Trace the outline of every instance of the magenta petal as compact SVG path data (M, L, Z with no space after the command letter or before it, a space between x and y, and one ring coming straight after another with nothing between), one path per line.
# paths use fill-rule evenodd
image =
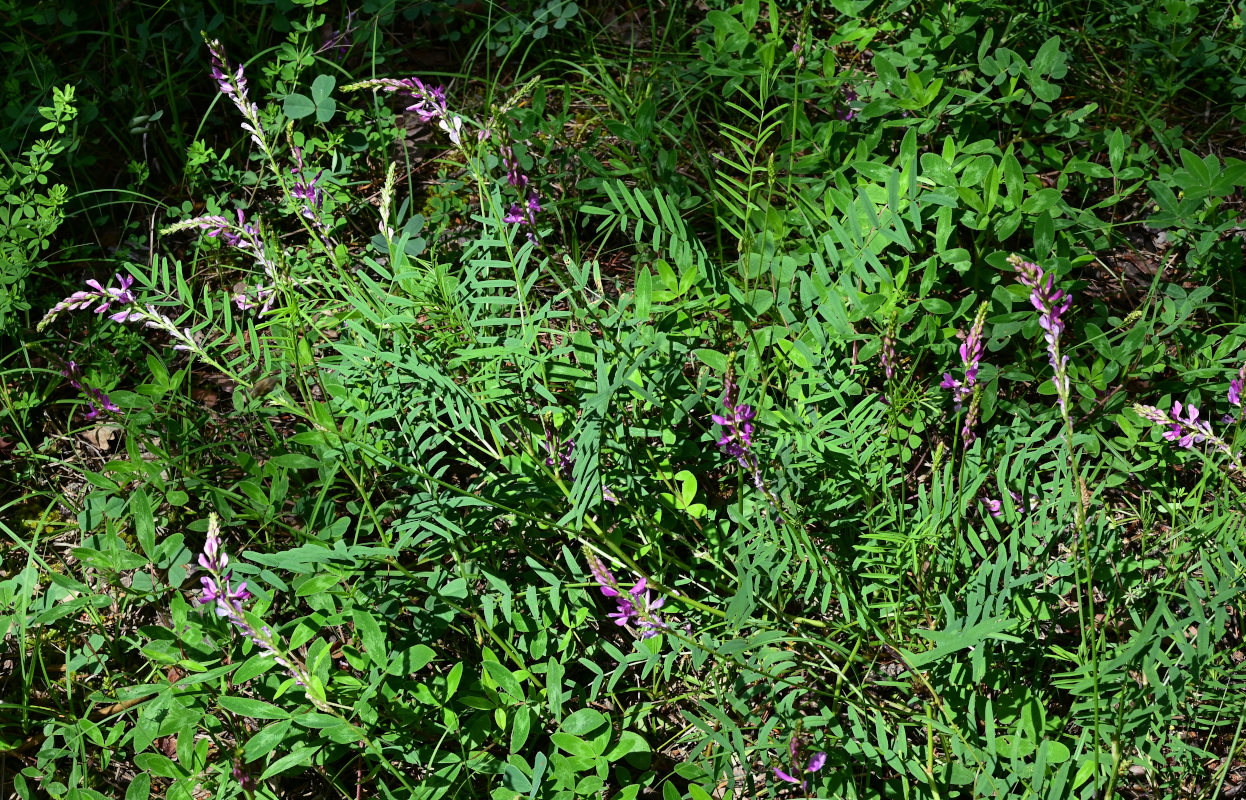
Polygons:
M774 770L775 777L779 779L790 783L797 784L801 782L800 780L789 775L776 767Z
M825 765L827 758L826 752L818 752L811 757L806 770L808 772L817 772Z

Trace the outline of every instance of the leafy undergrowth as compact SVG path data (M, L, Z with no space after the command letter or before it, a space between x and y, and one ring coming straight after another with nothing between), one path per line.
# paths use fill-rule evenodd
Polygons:
M23 798L704 798L1232 797L1246 784L1242 404L1246 356L1241 287L1243 21L1235 9L1187 0L1079 7L901 0L626 6L547 0L516 5L371 3L350 11L307 1L178 10L48 4L12 11L4 47L22 63L6 84L0 278L0 633L0 793Z

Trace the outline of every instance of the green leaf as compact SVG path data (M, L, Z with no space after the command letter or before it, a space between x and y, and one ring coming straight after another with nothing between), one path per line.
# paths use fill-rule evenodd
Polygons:
M223 695L218 700L219 705L224 709L243 716L256 719L287 719L291 716L289 712L266 702L254 699Z
M1047 188L1038 191L1026 199L1020 209L1025 213L1038 214L1051 208L1061 201L1061 193L1056 188Z
M336 108L336 101L330 98L317 105L316 110L316 122L323 124L329 122L335 114Z
M519 680L503 665L495 661L484 661L484 669L502 690L521 702L525 700L526 696Z
M241 664L233 674L232 681L236 684L244 683L272 668L275 664L272 656L265 653L257 653Z
M125 794L125 800L146 800L150 796L151 778L149 774L145 772L137 772L131 780Z
M333 75L324 74L317 77L313 82L311 86L311 100L318 106L322 105L332 92L336 85L336 80Z
M247 740L243 748L243 756L246 762L250 762L274 752L281 743L285 741L292 724L291 720L285 720L265 726Z
M269 463L289 469L304 469L317 468L321 465L318 460L307 455L294 453L288 453L271 458Z
M559 747L572 755L590 758L595 758L597 754L593 750L592 746L587 742L577 736L566 733L555 733L550 736L552 742Z
M377 621L368 611L356 607L352 612L352 616L356 630L371 661L383 670L388 666L385 638Z
M637 276L635 282L635 302L637 318L644 319L649 317L652 299L652 277L648 267L643 267L641 271Z
M630 754L651 752L650 746L644 738L634 731L624 731L615 746L606 753L606 759L612 762Z
M293 93L284 97L283 106L283 111L285 115L291 119L296 120L306 117L312 114L316 111L316 104L309 98L304 95L297 93Z
M564 732L579 735L589 733L608 723L606 719L600 712L593 709L580 709L564 719L561 727Z
M274 762L265 770L259 779L262 781L293 767L309 764L320 749L320 746L304 746L292 752Z
M322 593L335 586L340 582L340 578L334 574L328 573L315 575L300 584L296 590L296 596L301 597L311 596Z
M156 561L155 523L150 499L143 488L139 488L130 495L129 504L134 525L135 536L144 554L152 561Z
M518 753L523 749L531 730L532 716L527 707L520 707L515 709L510 740L510 753Z
M727 357L718 351L702 348L693 351L693 355L713 371L717 373L725 373L727 368Z

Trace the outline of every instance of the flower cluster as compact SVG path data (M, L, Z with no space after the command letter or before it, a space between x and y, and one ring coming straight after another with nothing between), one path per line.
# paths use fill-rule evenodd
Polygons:
M950 373L944 373L941 388L952 390L956 410L960 410L965 399L971 395L976 384L981 361L984 351L984 343L982 337L986 316L989 305L983 302L969 331L959 349L959 353L965 372L965 378L963 382L953 378Z
M250 628L242 617L243 604L252 597L246 589L246 582L241 582L235 587L232 582L233 576L229 568L229 558L227 553L221 550L219 518L212 514L209 520L209 530L203 551L198 558L198 564L207 574L199 578L203 588L202 594L195 602L201 605L214 604L214 611L218 616L227 618L250 633Z
M574 447L574 440L569 440L560 444L557 434L549 433L544 443L548 455L545 460L545 464L552 468L556 468L559 473L565 476L570 474L575 462L573 457Z
M1230 414L1226 414L1222 421L1226 424L1230 424L1238 420L1241 414L1243 405L1242 400L1242 393L1244 388L1246 388L1246 363L1244 363L1235 378L1231 379L1227 395L1228 402L1238 409L1238 418Z
M1200 411L1196 406L1183 404L1178 401L1173 403L1172 411L1166 413L1155 407L1139 404L1132 406L1135 412L1152 423L1168 428L1162 435L1166 441L1176 442L1178 446L1189 449L1205 441L1211 444L1214 449L1228 456L1232 461L1235 468L1241 470L1240 453L1235 453L1227 442L1213 433L1210 423L1206 420L1200 420ZM1181 418L1184 409L1186 418Z
M360 82L343 88L343 92L366 88L378 88L385 91L402 93L413 102L405 110L416 114L424 124L429 124L435 121L448 136L455 146L461 146L462 142L461 133L463 125L462 118L449 112L444 87L427 85L417 77L400 79L377 79Z
M537 192L531 191L526 202L522 207L517 203L513 203L504 217L504 221L509 224L530 225L535 225L536 215L542 210Z
M340 62L344 61L350 49L349 37L357 27L355 20L356 12L351 10L347 16L344 29L327 29L322 38L322 42L316 53L331 51L335 61Z
M615 577L597 556L586 549L585 554L590 570L597 582L603 595L615 598L617 610L607 615L619 626L627 626L634 622L639 629L641 638L650 638L669 626L657 612L665 603L664 596L653 600L647 588L647 580L643 577L628 590L623 590Z
M205 574L200 579L202 594L194 601L199 605L211 604L216 615L225 619L256 645L262 654L273 657L274 662L288 671L297 685L307 687L313 682L305 668L296 662L279 644L273 631L267 625L251 626L244 614L244 604L252 597L244 582L234 585L228 555L221 547L219 518L214 513L209 515L209 528L203 551L198 558L198 566ZM333 711L324 701L309 692L308 696L321 711Z
M736 403L738 388L729 376L725 384L722 402L725 414L712 414L713 422L723 427L722 435L717 443L724 453L737 459L741 466L748 468L752 467L749 450L754 429L753 421L756 411L749 405Z
M270 152L264 137L264 131L259 118L259 107L248 98L248 89L243 68L240 64L235 71L231 72L224 50L219 40L209 39L207 43L211 57L211 76L217 82L219 91L230 98L245 120L240 128L250 133L253 141L265 152Z
M123 322L129 317L125 307L136 302L136 297L130 289L134 279L117 273L116 278L120 286L104 288L97 280L92 279L85 281L90 290L75 292L54 306L38 325L38 330L42 330L64 311L82 309L95 305L95 314L100 315L110 311L113 303L119 304L123 308L111 314L109 318L114 321Z
M204 230L209 238L217 238L226 244L248 253L252 256L268 278L268 283L260 282L249 288L244 285L236 287L232 299L238 309L244 311L259 307L259 316L269 313L276 298L277 270L275 265L268 257L259 229L247 221L243 209L236 209L237 223L233 223L223 216L207 215L182 221L161 230L162 235L193 229ZM319 191L314 185L321 175L317 175L310 185L312 196L291 193L301 199L313 199L318 206L320 200ZM303 212L311 212L305 204ZM302 164L300 155L299 161L300 171Z
M326 170L322 169L308 182L303 174L304 166L301 147L292 147L297 166L293 169L294 177L290 191L291 198L303 201L304 204L299 212L306 218L314 222L320 221L314 211L320 210L324 199L324 192L317 185Z
M851 104L858 100L858 94L852 87L845 87L843 90L843 97L844 105L838 110L837 115L840 120L845 122L850 121L856 117L857 111Z
M803 772L808 773L816 773L823 768L827 760L826 752L817 752L810 757ZM802 789L808 789L807 781L796 777L775 766L773 771L776 778L785 782L801 785ZM796 766L799 762L799 748L797 736L793 736L789 743L789 754L793 772L802 772Z
M879 356L880 362L883 368L886 379L891 381L895 376L895 369L897 361L897 357L895 349L894 322L888 325L882 336Z
M79 366L72 359L60 373L67 378L73 387L88 396L88 413L84 416L88 420L94 420L103 411L114 413L120 412L120 408L111 401L108 395L100 390L86 384ZM99 408L95 407L98 402Z
M175 341L174 349L204 355L190 328L179 329L169 317L161 313L152 305L140 306L135 295L129 289L133 279L117 275L121 288L103 288L96 280L87 280L90 292L76 292L53 307L38 324L37 329L42 330L64 310L85 308L99 301L104 301L95 309L97 314L109 311L113 302L121 304L120 308L109 315L109 319L120 323L138 321L146 327L163 331Z
M1043 330L1053 374L1052 382L1056 389L1059 404L1063 413L1067 414L1069 396L1068 357L1060 353L1060 336L1065 327L1061 317L1070 308L1071 296L1054 287L1054 276L1033 263L1025 261L1018 256L1009 256L1009 262L1017 272L1019 282L1031 289L1030 302L1040 314L1039 325Z
M530 190L525 204L512 203L503 220L509 224L514 224L535 226L536 216L541 210L539 194L534 190ZM506 145L501 152L501 162L507 173L507 183L521 193L530 183L529 176L522 172L518 161L510 145Z

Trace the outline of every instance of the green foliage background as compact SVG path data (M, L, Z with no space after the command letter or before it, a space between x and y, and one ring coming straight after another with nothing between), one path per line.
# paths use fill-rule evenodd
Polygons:
M544 0L516 4L368 1L356 8L312 0L105 5L0 2L7 73L0 118L0 634L0 791L23 798L374 797L608 798L1221 797L1245 780L1241 424L1230 382L1246 375L1241 304L1243 9L1234 4L1175 0L1111 3L883 0L620 5ZM234 577L252 592L246 623L270 628L306 682L206 605L195 563L216 518ZM1073 389L1064 423L1036 311L1007 261L1012 253L1039 264L1073 299L1062 338ZM85 308L35 323L89 277L115 287L123 274L166 327L119 323ZM614 624L588 557L664 599L660 633ZM441 86L464 134L456 141L363 80L413 77ZM212 79L203 37L220 38L260 109L262 148ZM722 398L729 382L756 412L750 462L720 452ZM965 376L958 349L983 303L985 353L972 403L956 409L940 378ZM1132 407L1196 405L1217 436L1182 447ZM235 248L196 219L244 212L259 246ZM119 409L87 419L99 398L66 382L69 361ZM272 311L242 310L230 298L270 280ZM531 189L541 198L534 226L505 221ZM322 171L314 210L291 186ZM522 190L506 180L511 161L532 181Z

